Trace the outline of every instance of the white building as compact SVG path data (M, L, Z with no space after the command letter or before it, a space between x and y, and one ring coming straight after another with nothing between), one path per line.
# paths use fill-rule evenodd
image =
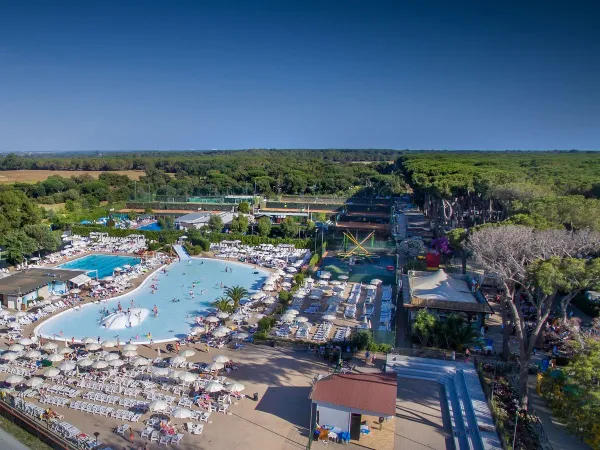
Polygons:
M222 212L214 214L210 212L195 212L176 218L174 222L177 228L182 230L186 230L194 228L199 229L207 225L211 216L214 215L220 216L224 226L231 224L234 214L230 212Z

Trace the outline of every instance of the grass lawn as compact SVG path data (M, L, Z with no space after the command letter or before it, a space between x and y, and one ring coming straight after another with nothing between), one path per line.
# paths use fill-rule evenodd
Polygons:
M10 434L16 439L28 447L32 449L41 450L52 450L52 448L24 429L0 415L0 428L1 428Z

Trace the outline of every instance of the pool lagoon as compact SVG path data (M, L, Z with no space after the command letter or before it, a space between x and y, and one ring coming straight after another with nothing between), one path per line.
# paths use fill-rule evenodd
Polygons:
M140 287L124 295L97 303L92 303L64 311L49 319L35 328L35 333L44 337L79 341L85 337L98 337L102 340L119 338L122 343L131 339L135 343L148 343L148 332L156 343L185 337L195 324L194 317L200 315L206 315L215 299L223 295L226 286L241 285L251 292L259 291L270 273L266 270L239 263L205 258L192 258L166 266L166 274L160 269L147 278ZM104 328L100 323L105 308L112 313L120 302L124 310L131 307L153 310L155 304L158 309L158 317L151 314L138 325L118 330ZM225 273L226 266L233 270Z
M122 268L126 265L134 266L140 263L141 259L137 257L115 255L91 254L59 265L58 268L79 270L94 271L88 274L94 278L96 269L98 272L97 277L102 278L108 276L112 276L114 269L118 267Z

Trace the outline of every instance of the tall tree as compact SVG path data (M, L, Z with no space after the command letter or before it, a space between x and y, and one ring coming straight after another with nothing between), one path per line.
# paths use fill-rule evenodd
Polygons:
M241 299L245 297L249 293L244 287L240 286L233 286L225 289L225 295L229 298L234 302L234 308L237 308Z
M271 231L272 226L271 221L268 217L262 217L258 220L257 224L257 228L259 236L268 237Z
M468 238L467 247L476 260L488 273L498 277L503 287L503 294L501 311L504 328L503 355L507 359L509 355L509 334L514 326L519 347L520 379L520 395L522 408L527 409L527 374L530 357L550 312L553 299L557 291L557 284L552 281L560 276L559 268L549 260L554 257L563 258L582 257L600 251L600 234L588 231L574 232L563 230L536 230L530 227L513 225L482 227L474 230ZM523 308L523 298L530 300L535 307L533 330L528 335Z
M210 216L210 217L207 225L210 231L215 232L221 232L223 228L223 222L220 216L218 215L214 214Z

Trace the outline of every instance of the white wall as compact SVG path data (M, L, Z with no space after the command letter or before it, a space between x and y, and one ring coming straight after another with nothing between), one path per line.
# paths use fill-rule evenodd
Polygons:
M319 413L319 425L329 425L340 428L344 431L349 431L350 427L350 413L346 411L343 411L320 405L317 405L317 410Z

